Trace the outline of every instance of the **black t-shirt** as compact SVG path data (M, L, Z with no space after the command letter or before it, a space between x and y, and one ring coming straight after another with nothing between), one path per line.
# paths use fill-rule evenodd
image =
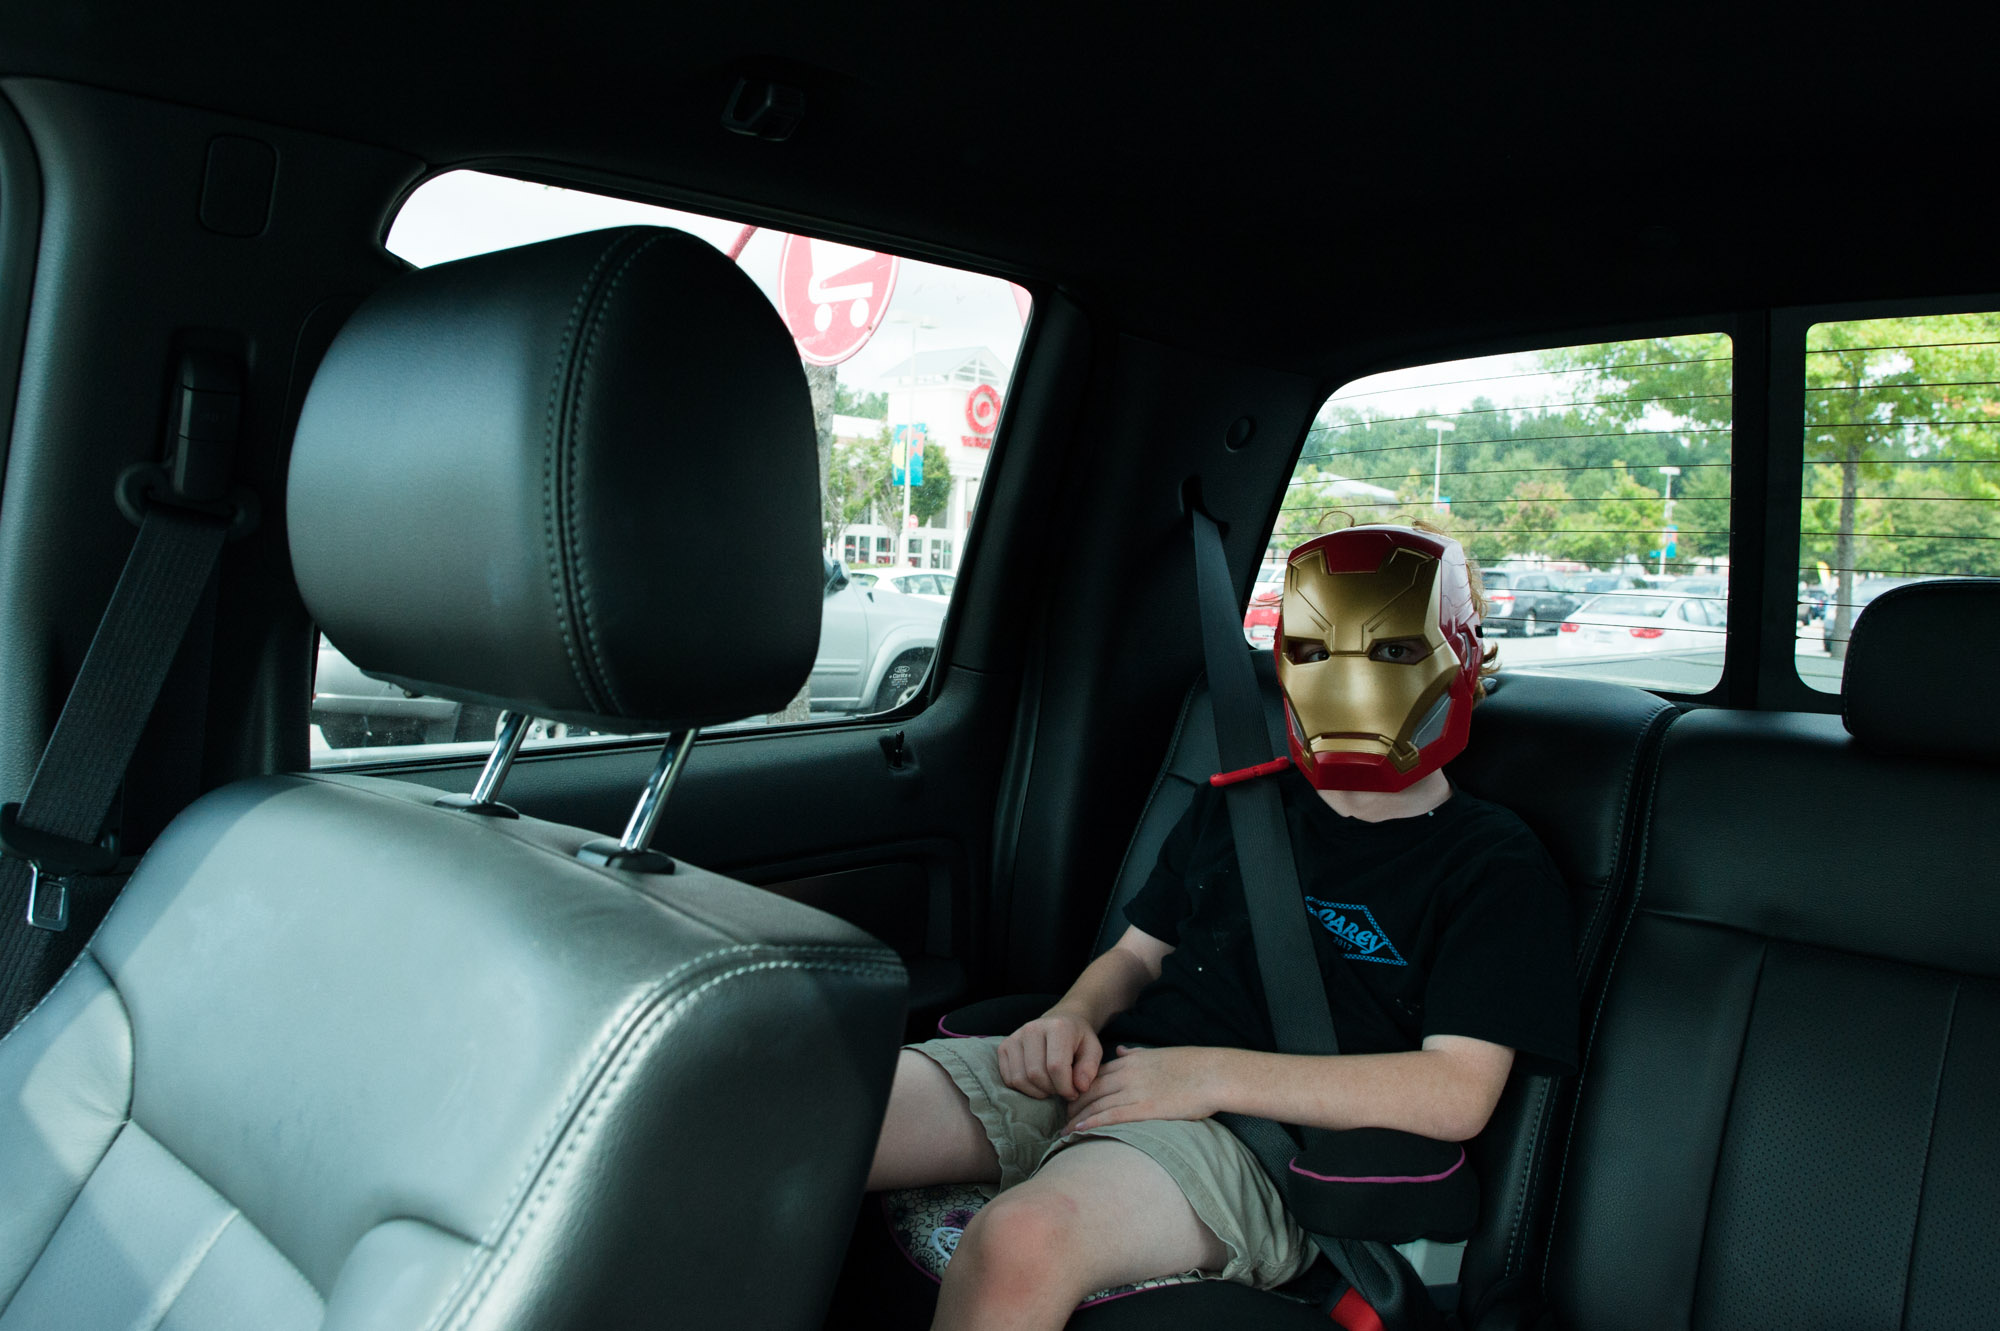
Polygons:
M1434 1033L1471 1037L1514 1048L1518 1065L1535 1072L1569 1072L1576 1068L1578 1020L1570 914L1558 873L1538 840L1513 812L1459 791L1426 815L1373 823L1336 814L1298 772L1278 776L1318 960L1342 1053L1404 1052ZM1225 799L1220 791L1204 786L1163 847L1156 869L1124 911L1137 928L1174 946L1156 980L1104 1028L1105 1043L1225 1046L1269 1051L1274 1048Z

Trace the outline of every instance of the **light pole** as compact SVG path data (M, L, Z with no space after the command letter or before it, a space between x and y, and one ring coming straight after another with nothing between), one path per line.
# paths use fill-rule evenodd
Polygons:
M1678 466L1661 466L1656 469L1665 477L1665 492L1663 521L1658 569L1658 575L1664 577L1670 538L1673 532L1672 521L1674 499L1672 493L1673 478L1682 473Z
M917 563L909 558L909 536L914 470L910 464L909 449L914 445L920 459L922 446L916 418L917 352L918 330L939 327L935 319L910 313L890 317L889 323L909 325L911 331L910 378L908 414L912 419L906 424L902 521L895 537L896 566L916 567Z
M1452 422L1439 418L1434 418L1426 423L1426 427L1434 430L1436 441L1434 473L1433 502L1434 509L1441 507L1442 434L1456 430Z

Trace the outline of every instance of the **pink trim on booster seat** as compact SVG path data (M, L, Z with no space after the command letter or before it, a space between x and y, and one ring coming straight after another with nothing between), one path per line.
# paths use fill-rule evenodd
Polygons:
M963 1036L947 1028L944 1023L944 1018L940 1017L937 1024L937 1029L941 1035L950 1038L971 1038Z
M1318 1181L1336 1183L1425 1183L1441 1181L1454 1173L1466 1163L1466 1154L1461 1146L1459 1158L1451 1167L1441 1173L1425 1176L1363 1176L1359 1177L1322 1175L1300 1167L1295 1156L1289 1164L1291 1171Z

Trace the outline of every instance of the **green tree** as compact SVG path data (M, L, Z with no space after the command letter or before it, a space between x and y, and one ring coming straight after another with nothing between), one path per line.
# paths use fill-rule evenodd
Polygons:
M1806 360L1806 489L1802 502L1801 566L1830 563L1838 583L1827 636L1832 655L1842 656L1851 628L1853 582L1859 573L1976 573L2000 565L2000 511L1992 467L2000 424L2000 314L1966 314L1817 324L1809 330Z
M919 526L929 526L948 510L953 478L946 450L940 444L926 439L922 451L923 482L911 494L911 512L917 518Z
M895 529L900 525L903 509L903 487L893 483L893 457L889 430L885 427L872 438L847 443L836 451L829 484L829 512L838 517L834 530L857 523L870 522ZM928 526L948 510L952 486L952 473L944 447L926 439L922 456L923 482L910 493L910 511L920 526Z
M833 409L835 413L861 418L883 421L887 420L887 394L880 392L858 394L843 383L836 386Z

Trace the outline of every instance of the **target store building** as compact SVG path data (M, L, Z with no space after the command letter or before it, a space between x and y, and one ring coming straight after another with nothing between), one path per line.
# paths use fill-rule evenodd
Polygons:
M929 526L897 533L889 524L855 524L843 529L837 541L839 557L851 567L890 563L955 572L971 522L1000 413L1005 371L995 353L983 346L919 352L884 371L881 380L887 387L887 426L921 425L931 442L942 446L949 462L952 481L947 509ZM882 422L866 421L854 424L879 431ZM841 436L846 419L837 417L835 434ZM899 512L879 515L891 523L901 517Z

